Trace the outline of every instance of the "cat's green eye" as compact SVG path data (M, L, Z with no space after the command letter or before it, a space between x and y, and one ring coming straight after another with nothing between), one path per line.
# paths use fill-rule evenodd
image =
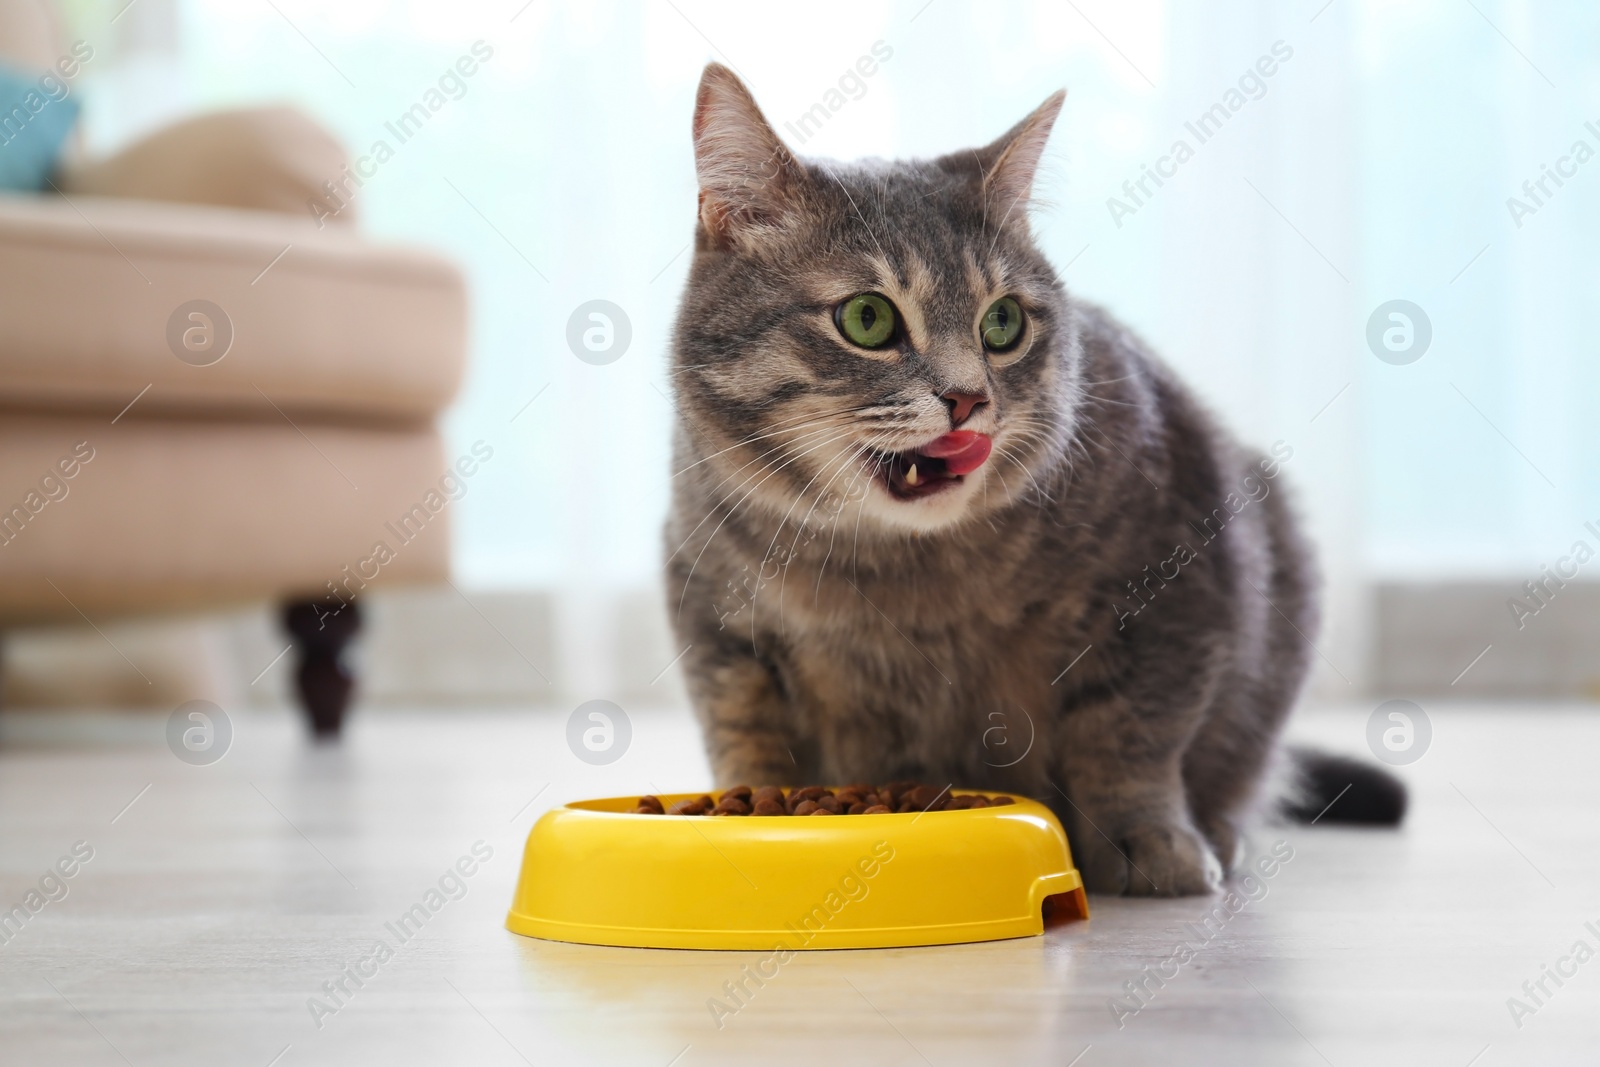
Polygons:
M984 314L980 330L984 346L992 352L1004 352L1015 346L1022 333L1023 325L1023 313L1018 301L1008 296L996 300Z
M893 305L884 297L876 293L865 293L850 298L838 306L835 313L836 323L842 334L852 343L864 348L880 348L892 341L897 333L897 317Z

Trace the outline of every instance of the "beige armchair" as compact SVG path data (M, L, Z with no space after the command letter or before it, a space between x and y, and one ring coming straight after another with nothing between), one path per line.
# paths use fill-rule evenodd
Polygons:
M459 271L435 253L366 240L349 224L350 210L319 228L306 204L341 170L342 151L328 135L295 111L271 109L208 115L158 133L112 158L75 162L56 176L56 193L0 195L0 627L61 621L96 624L113 617L273 600L287 605L286 621L298 649L298 689L319 735L338 732L352 683L340 654L357 628L357 597L375 585L442 581L448 577L448 514L432 506L448 467L435 421L458 387L466 350L466 295ZM0 0L0 54L13 64L47 64L57 52L35 3Z

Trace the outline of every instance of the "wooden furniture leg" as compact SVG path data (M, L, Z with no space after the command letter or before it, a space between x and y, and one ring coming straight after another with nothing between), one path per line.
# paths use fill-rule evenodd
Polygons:
M332 740L338 738L353 694L355 678L344 658L345 651L361 628L360 610L356 602L342 603L325 600L292 602L284 608L284 624L296 645L296 683L300 701L315 737L320 740Z

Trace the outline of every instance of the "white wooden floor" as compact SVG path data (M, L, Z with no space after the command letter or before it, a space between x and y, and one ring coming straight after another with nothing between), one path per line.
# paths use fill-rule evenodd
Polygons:
M234 748L213 767L186 766L165 749L160 719L0 715L0 909L10 910L80 840L94 849L59 900L47 904L0 951L0 1063L85 1065L540 1064L934 1064L1131 1064L1538 1065L1600 1062L1600 958L1586 962L1517 1027L1506 1002L1583 940L1599 952L1600 847L1600 708L1437 707L1431 752L1404 772L1415 787L1413 820L1399 833L1293 828L1261 836L1256 852L1287 839L1295 859L1121 1028L1108 1005L1209 909L1203 901L1095 901L1093 919L1026 940L946 948L801 954L719 1029L706 1005L751 957L743 954L601 949L525 940L501 928L525 832L545 806L578 797L703 786L705 767L685 713L635 711L632 750L612 767L590 768L565 749L563 713L366 713L339 749L310 748L289 715L237 715ZM318 1026L307 1001L390 933L384 928L481 840L494 854L434 919ZM1368 707L1302 716L1297 734L1358 753Z

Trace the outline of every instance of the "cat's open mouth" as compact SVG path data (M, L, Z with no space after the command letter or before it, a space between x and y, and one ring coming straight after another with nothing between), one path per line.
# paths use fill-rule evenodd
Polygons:
M992 446L991 437L974 431L959 430L950 432L919 448L902 452L876 452L872 458L879 477L892 497L902 500L916 500L950 489L961 482L966 475L978 469L988 459Z

